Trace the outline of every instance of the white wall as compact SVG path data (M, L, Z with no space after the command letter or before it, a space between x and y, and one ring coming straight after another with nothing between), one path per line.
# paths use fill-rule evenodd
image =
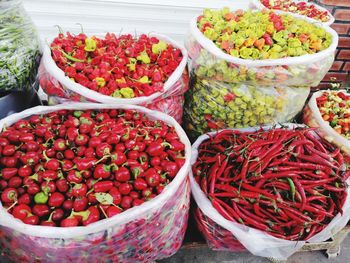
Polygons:
M120 32L121 28L125 32L135 32L135 30L142 32L148 32L153 31L167 35L181 42L187 32L188 24L191 18L200 12L204 8L217 8L225 6L229 6L232 8L244 8L248 6L249 0L22 0L27 11L31 16L38 29L43 40L57 35L57 29L53 25L60 25L65 31L80 32L80 26L75 23L82 23L85 33L107 32Z

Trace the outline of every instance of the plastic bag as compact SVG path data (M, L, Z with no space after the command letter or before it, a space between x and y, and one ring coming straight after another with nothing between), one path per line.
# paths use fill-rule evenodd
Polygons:
M311 127L316 127L322 136L328 141L334 144L342 150L346 155L350 155L350 141L335 131L329 124L329 122L324 121L317 105L316 98L321 97L322 93L328 91L318 91L313 94L309 101L304 110L303 117L304 123ZM343 92L348 95L347 91L343 90L338 90Z
M145 102L141 103L140 106L143 106L153 110L157 110L167 114L173 118L180 123L182 122L184 99L184 94L188 89L188 73L185 68L180 78L172 85L172 87L152 100ZM90 99L79 94L69 89L64 88L57 79L53 78L45 69L43 63L41 63L39 68L39 72L38 76L40 85L44 91L48 96L48 101L49 105L55 105L64 103L77 102L97 102L96 100ZM108 96L101 95L101 96L108 97ZM118 99L119 101L122 99Z
M314 3L310 3L307 5L311 5L311 4L321 11L324 12L326 11L328 14L329 20L325 22L322 22L318 20L314 19L314 23L321 23L328 26L332 25L334 23L335 19L330 12L326 9ZM261 2L260 0L251 0L250 5L251 8L254 9L258 9L260 10L267 9ZM305 16L293 12L296 16L297 17L304 18ZM289 15L289 12L282 11L274 9L274 11L278 12L279 13L288 13ZM297 1L292 1L297 3L300 2L309 2L307 1L295 0ZM312 19L311 17L310 19Z
M29 17L26 13L20 1L0 1L0 93L11 91L18 91L29 90L32 84L34 83L40 59L40 42L35 28Z
M227 54L220 49L209 39L204 36L197 26L197 16L190 21L190 31L185 43L185 45L189 53L189 65L190 75L194 74L197 78L204 79L216 80L228 83L239 83L248 85L271 86L300 86L313 87L317 86L324 77L330 68L334 60L335 51L338 44L338 35L334 30L327 26L318 23L317 26L321 27L332 35L333 41L329 48L315 54L309 54L296 57L292 57L277 59L257 60L243 59L231 56ZM304 17L302 19L312 23L315 21ZM299 16L291 14L294 18Z
M200 232L204 235L208 245L211 249L215 250L224 251L237 252L241 252L246 251L245 247L234 237L230 231L223 228L208 217L204 215L197 206L194 211L194 217L198 228Z
M0 251L4 253L15 262L143 262L148 262L170 256L176 252L181 246L187 225L190 187L188 176L191 151L191 146L184 131L174 119L162 113L146 109L138 106L124 105L112 105L75 103L48 107L39 106L10 116L0 121L0 130L6 125L11 125L16 121L30 116L34 114L43 114L62 109L76 110L97 109L109 109L113 108L124 109L134 109L144 113L151 118L159 119L170 125L174 126L181 140L185 145L185 151L186 161L172 182L165 188L161 194L139 206L130 209L111 218L99 221L84 227L78 227L64 228L27 225L15 218L0 205Z
M214 222L214 223L207 227L210 228L212 233L225 233L222 229L229 231L242 245L254 255L271 258L279 260L285 260L291 255L299 250L306 242L304 241L290 241L277 238L270 235L262 231L234 222L226 220L223 216L220 215L200 188L195 179L191 169L190 174L190 178L192 194L202 214ZM326 228L308 240L307 243L316 243L325 241L332 237L346 225L350 218L350 190L348 187L346 200L343 207L343 215L338 214L329 224ZM202 142L209 138L210 135L214 135L215 131L207 134L200 136L192 146L191 166L195 163L198 155L198 148ZM220 246L220 244L225 242L224 238L216 241L215 248L217 250L224 250L237 251L237 244L232 241L232 247ZM241 131L246 132L244 131L252 132L260 129L262 127L251 128L239 129ZM206 232L202 232L210 245L211 244L210 237ZM283 124L291 128L301 126L294 124ZM267 126L262 129L271 129L271 126ZM350 184L350 179L348 179L346 184ZM230 241L230 236L225 235L229 239ZM210 224L209 220L205 223ZM215 226L219 224L219 228Z
M235 128L252 127L260 125L285 122L295 117L302 109L310 91L310 88L286 87L277 88L271 87L261 87L236 84L226 84L219 81L211 81L203 79L194 79L191 83L191 89L185 94L186 98L184 110L184 127L194 136L198 136L209 131L227 128Z
M80 101L84 100L88 100L97 102L102 103L113 103L124 104L141 105L144 103L149 103L154 100L168 92L174 92L174 90L182 90L186 87L181 87L178 82L181 78L184 73L186 66L188 55L186 49L179 44L173 40L163 35L152 33L147 35L150 37L155 37L166 42L166 43L170 43L175 47L181 50L183 57L181 62L176 69L164 84L163 92L157 92L149 96L145 96L128 99L124 98L117 98L105 95L102 94L87 88L73 81L68 77L65 74L56 64L51 55L50 44L45 46L42 61L45 71L61 84L67 96L70 96L70 93L79 94L81 97Z

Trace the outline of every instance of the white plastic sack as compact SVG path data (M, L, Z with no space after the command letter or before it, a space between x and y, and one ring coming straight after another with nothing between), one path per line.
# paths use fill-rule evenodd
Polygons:
M326 9L312 2L313 3L308 3L308 5L313 5L318 9L323 12L325 11L327 12L329 17L329 21L323 22L313 19L314 21L314 23L321 23L328 26L332 25L334 23L335 19L330 12ZM258 9L260 10L267 9L261 2L260 0L251 0L250 5L251 8L254 9ZM282 13L288 13L289 15L289 12L284 11L274 10L275 12ZM292 2L308 2L305 0L295 0ZM305 16L298 14L294 14L298 17L304 18ZM312 19L311 17L310 19Z
M65 228L27 225L15 218L0 205L0 252L5 253L14 262L139 262L148 262L170 256L176 252L181 246L187 225L190 187L188 175L191 152L191 145L185 133L177 122L172 118L162 113L146 109L138 106L122 105L118 106L111 104L107 105L86 103L74 103L49 107L40 106L26 110L20 113L14 114L0 121L0 130L6 125L10 125L19 120L37 114L43 114L63 109L72 110L103 109L132 109L142 112L152 119L161 120L175 128L180 138L181 142L185 144L185 153L186 161L172 182L166 187L162 193L153 199L113 217L96 222L84 227L77 227Z
M242 84L226 83L204 79L194 78L191 82L191 87L185 96L186 98L184 109L184 126L187 131L191 132L192 137L200 135L210 131L226 128L236 128L253 127L259 125L268 125L276 123L283 123L291 120L302 110L310 92L310 87L269 87L251 86Z
M79 95L87 101L90 101L108 104L109 103L140 105L151 103L161 97L166 97L172 94L177 87L185 70L188 57L187 50L175 41L166 36L154 33L150 33L148 36L157 38L171 44L175 47L181 50L183 57L181 62L176 69L164 84L164 92L157 92L149 96L138 97L129 99L121 98L116 98L99 93L83 86L71 80L65 74L56 64L51 55L50 45L52 40L47 43L49 44L44 46L42 62L44 68L47 73L61 84L63 88L67 90L68 94L71 93ZM95 34L96 36L100 36L100 34Z
M197 78L206 78L231 83L238 83L250 85L273 86L296 86L313 87L318 86L320 82L324 77L333 64L335 53L338 43L338 34L331 28L322 24L315 24L332 35L333 41L331 45L326 49L315 54L308 54L297 57L292 57L276 59L257 60L245 59L234 57L226 53L216 46L214 42L204 36L197 26L197 16L190 21L190 32L186 39L185 45L189 53L189 65L190 75L194 74ZM305 20L311 23L315 22L311 19L293 14L289 14L294 17Z
M335 131L329 124L329 122L324 121L318 108L317 104L316 99L321 96L323 92L328 92L326 91L318 91L313 94L309 101L304 110L303 120L308 126L317 128L322 136L328 141L334 144L342 150L346 155L350 155L350 141ZM348 95L349 95L346 90L338 90L343 92Z
M189 79L187 70L185 69L180 77L168 90L152 100L145 102L139 105L153 110L157 110L161 112L165 113L174 118L177 122L181 124L183 115L184 95L188 88L188 79ZM93 102L93 100L89 99L62 86L60 82L49 74L45 69L42 61L39 66L38 75L39 83L41 87L48 97L48 105L55 105L64 103L79 102ZM100 94L100 95L109 98L113 98L108 96ZM131 100L129 99L117 99L120 100Z
M262 231L234 222L232 222L224 218L213 206L196 181L191 170L190 173L190 178L192 194L199 208L204 215L217 224L217 226L210 226L216 228L217 232L229 230L235 238L247 249L253 254L257 256L272 258L279 260L285 260L291 255L299 250L306 242L304 241L290 241L277 238L270 235ZM332 237L346 225L350 218L350 190L348 187L347 192L347 196L343 208L343 215L338 214L329 224L326 228L308 240L307 243L316 243L325 241ZM196 162L198 154L198 148L202 142L209 138L210 135L214 135L216 132L212 132L199 137L192 147L191 166ZM237 129L243 132L253 132L261 128L256 126L255 128ZM301 126L294 124L286 124L291 128ZM271 129L271 126L270 126L266 126L262 128L266 130ZM237 247L236 244L232 251L236 251ZM346 184L350 184L350 179L348 179ZM223 250L230 250L230 248L223 248ZM216 249L221 250L217 246Z

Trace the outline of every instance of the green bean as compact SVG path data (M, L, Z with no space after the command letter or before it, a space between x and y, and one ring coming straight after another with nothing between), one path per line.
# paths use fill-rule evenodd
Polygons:
M16 1L1 1L0 4L0 94L11 91L20 91L29 89L32 85L34 83L40 58L39 41L36 30L30 19L24 10L20 2Z

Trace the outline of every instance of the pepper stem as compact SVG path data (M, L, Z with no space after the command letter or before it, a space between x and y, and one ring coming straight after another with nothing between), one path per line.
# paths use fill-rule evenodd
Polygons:
M108 217L103 208L99 205L100 206L98 206L103 214L104 214L105 218L109 218Z
M58 25L54 25L54 27L57 27L60 34L64 34L62 27Z
M6 209L6 211L8 211L12 209L18 202L18 200L16 200L11 206Z

